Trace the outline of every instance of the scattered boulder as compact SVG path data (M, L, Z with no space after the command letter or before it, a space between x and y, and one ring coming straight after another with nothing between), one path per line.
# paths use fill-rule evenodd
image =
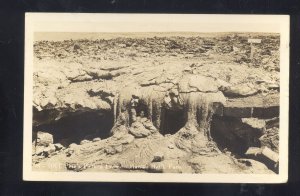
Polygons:
M168 147L170 149L174 149L175 148L174 144L169 144Z
M280 87L279 84L270 84L266 87L271 90L275 90L279 91Z
M122 48L126 48L126 44L119 44L118 47Z
M267 166L263 163L255 160L253 159L248 159L242 158L244 159L237 159L236 163L241 167L247 169L252 170L252 168L255 168L256 173L262 173L275 174L269 170ZM252 171L251 173L253 173Z
M111 130L111 134L112 134L114 138L120 138L124 136L124 135L128 133L128 128L124 125L115 125Z
M80 46L78 44L74 44L73 49L76 50L80 49Z
M67 147L70 148L74 148L78 147L78 145L74 143L72 143Z
M160 152L156 152L158 153L155 153L153 157L153 161L151 162L160 162L164 160L164 153Z
M144 127L152 132L152 133L158 131L151 121L147 120L148 121L143 122Z
M151 134L150 130L146 129L142 123L140 122L134 122L129 129L129 133L136 137L137 138L141 138L149 136Z
M43 151L44 155L46 156L44 157L49 157L54 153L56 149L54 145L55 144L49 144L49 146L44 148Z
M262 149L258 147L249 147L247 151L246 150L245 155L250 156L256 156L262 153Z
M75 153L75 148L68 148L66 151L66 156L69 157Z
M55 144L54 144L56 152L57 151L59 151L65 148L64 147L62 144L58 143L57 143Z
M91 141L87 140L82 140L80 143L80 145L85 145L83 144L91 143Z
M66 164L66 168L69 170L72 170L78 172L82 171L82 170L86 169L84 165L85 164L75 163L71 163L67 162Z
M254 95L258 93L258 89L251 83L242 83L244 84L239 84L235 85L222 89L222 93L223 92L225 96L230 97L245 97Z
M128 134L127 127L126 128L123 124L122 126L120 126L116 128L112 129L116 132L114 132L112 138L119 140L123 138L124 136Z
M191 72L192 70L193 69L189 66L187 66L182 70L185 72Z
M267 147L263 147L262 150L261 154L267 158L275 163L279 162L279 154L273 151Z
M44 146L46 147L50 145L51 144L53 144L53 135L49 133L41 131L38 131L37 134L36 145L39 146Z
M178 83L178 88L179 92L183 93L196 92L202 92L206 93L211 92L217 92L220 90L218 89L219 85L218 83L213 77L209 77L201 75L196 75L186 74Z
M279 128L277 127L274 127L267 129L263 135L259 138L259 140L262 146L265 146L269 148L278 153L279 151Z
M123 149L122 145L119 145L114 147L116 151L116 153L120 153L124 150Z
M105 148L104 151L107 155L113 155L117 153L117 150L111 146L109 146Z
M265 127L266 127L266 123L265 120L260 119L256 118L242 118L241 121L242 119L242 123L244 123L250 126L255 129L259 129L263 131L264 131Z
M36 146L35 148L35 152L34 150L33 154L38 155L42 155L44 151L44 148L46 147L42 146Z
M246 151L245 155L249 157L259 161L263 163L269 168L278 173L279 159L279 154L273 151L269 148L268 147L264 147L260 148L251 147Z
M68 157L78 152L78 151L81 146L75 143L71 143L68 147L65 152L67 157Z
M123 144L129 144L133 142L134 140L134 136L130 134L126 134L126 135L122 137L121 142Z
M275 127L279 128L279 117L275 117L275 118L265 120L266 125L266 129L272 128Z
M265 92L272 91L270 90L279 91L280 89L280 85L276 82L272 80L256 80L256 83L260 85L259 86L260 91Z
M217 82L219 86L218 89L221 91L223 91L231 87L231 84L225 81L220 79L216 79Z
M101 138L97 137L98 138L95 138L91 141L96 142L101 141Z
M214 78L205 76L197 75L192 75L190 78L189 85L190 87L195 88L199 91L202 92L217 92L218 90L218 84Z

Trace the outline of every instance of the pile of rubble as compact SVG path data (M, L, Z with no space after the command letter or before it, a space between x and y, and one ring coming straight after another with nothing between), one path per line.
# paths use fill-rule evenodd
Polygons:
M118 60L126 58L134 59L138 57L177 56L185 58L190 54L196 57L204 57L208 55L222 55L231 56L236 62L248 64L249 66L260 67L270 71L279 71L279 35L262 35L252 36L252 38L258 38L263 40L260 44L256 44L254 48L255 50L253 59L250 59L250 45L247 41L250 36L246 34L229 34L224 36L214 37L201 37L203 36L183 37L178 36L170 37L129 38L121 38L89 40L85 39L79 40L66 40L58 42L52 41L39 41L34 44L34 54L39 59L49 58L56 59L68 59L72 61L79 56L84 57L91 58L95 60Z
M50 135L52 134L46 132L38 131L37 134L36 138L33 142L32 145L33 149L32 147L33 162L38 164L39 160L43 159L47 157L50 157L59 153L60 153L65 150L65 147L59 143L57 143L53 144L53 135Z

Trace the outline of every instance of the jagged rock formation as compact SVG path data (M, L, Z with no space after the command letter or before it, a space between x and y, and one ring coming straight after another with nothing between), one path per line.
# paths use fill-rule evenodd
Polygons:
M246 43L242 42L235 46L225 46L221 40L225 38L194 38L193 46L199 42L199 48L192 49L183 41L190 42L192 38L180 38L122 39L95 41L82 40L75 43L69 41L57 42L38 41L35 45L33 119L33 133L45 130L53 135L53 143L59 143L64 147L59 149L58 154L49 158L63 164L63 169L78 171L114 171L125 170L129 171L207 173L211 172L228 173L273 173L265 165L242 156L248 148L266 146L278 153L278 121L279 101L278 102L279 80L278 70L268 71L263 67L257 68L250 67L242 58L236 63L241 51L234 47L247 48ZM277 38L265 36L273 45L268 54L262 47L260 53L264 53L265 58L278 58L271 55L277 50ZM38 165L46 164L46 155L37 159ZM234 45L242 38L233 36L231 43ZM230 54L233 58L218 55L220 51ZM157 44L165 47L164 51ZM53 154L50 147L48 154ZM42 154L34 153L34 157Z

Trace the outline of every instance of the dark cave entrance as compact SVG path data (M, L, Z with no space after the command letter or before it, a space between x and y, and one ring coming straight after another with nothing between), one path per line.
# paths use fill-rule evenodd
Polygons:
M172 109L162 108L162 112L161 127L161 132L163 135L170 134L174 134L181 129L185 125L186 121L186 119L184 113L184 109Z
M99 137L102 139L108 138L110 135L110 131L113 126L113 114L110 112L98 112L95 111L91 112L86 112L71 114L56 121L34 127L33 128L33 133L36 133L38 131L42 131L47 132L53 135L54 143L60 143L65 146L67 146L72 143L76 143L79 144L82 140L86 139L91 140L94 138Z
M220 149L226 149L234 154L239 156L243 156L244 154L250 146L255 147L260 147L260 142L255 138L258 138L258 132L256 136L256 130L248 126L241 123L241 120L233 117L228 117L213 115L210 131L211 131L211 135L213 139L216 143Z
M137 106L136 109L137 116L141 116L148 117L149 115L149 113L147 105L144 101L141 100Z
M150 118L149 114L149 110L147 106L146 102L145 102L142 100L141 99L135 107L131 107L130 103L129 105L128 105L130 117L129 120L130 125L135 121L137 120L137 117L142 118Z

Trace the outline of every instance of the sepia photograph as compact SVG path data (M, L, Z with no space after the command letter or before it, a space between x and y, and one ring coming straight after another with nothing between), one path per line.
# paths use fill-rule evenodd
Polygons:
M160 182L205 182L282 183L287 181L288 161L289 34L289 17L281 15L205 15L183 14L66 14L26 13L25 42L24 146L23 155L23 180L56 181Z

